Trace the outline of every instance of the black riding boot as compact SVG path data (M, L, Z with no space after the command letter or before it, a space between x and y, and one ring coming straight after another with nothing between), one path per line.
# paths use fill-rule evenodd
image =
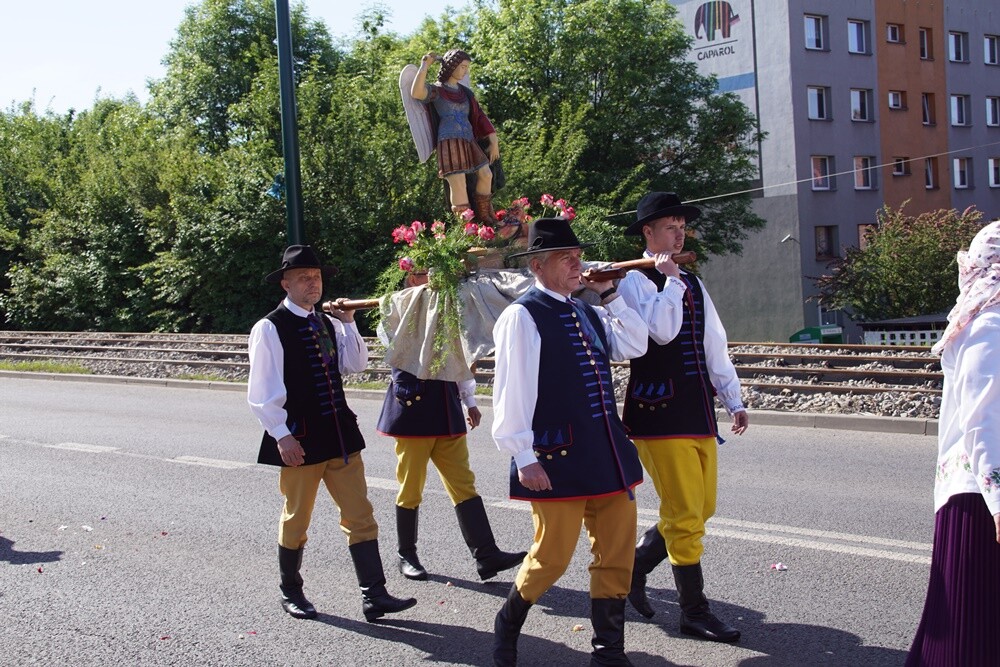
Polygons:
M628 595L628 600L641 615L650 619L655 613L646 595L646 585L647 575L668 556L664 538L655 524L645 532L636 546L635 559L632 574L631 589Z
M680 629L682 633L717 642L737 642L740 638L740 632L719 619L710 612L708 602L703 592L704 585L701 564L682 566L672 566L681 609L680 620Z
M418 530L418 508L409 509L396 505L396 524L398 540L399 571L405 577L412 580L427 580L428 574L418 559L416 547Z
M363 596L363 613L367 621L371 622L389 613L396 613L414 606L417 601L413 598L401 599L393 597L385 589L385 578L377 540L370 540L350 545L349 548Z
M477 496L457 504L455 508L462 535L476 562L478 574L481 580L487 580L495 576L498 572L512 568L522 563L528 552L509 553L502 551L497 547L481 496Z
M299 573L303 553L303 549L294 550L278 545L278 555L280 576L281 606L287 613L296 618L307 619L317 618L316 608L305 598L303 591L303 581Z
M593 650L590 665L594 667L612 666L617 667L631 667L632 663L628 659L624 651L625 600L610 598L591 599L591 618L594 631L592 642Z
M496 615L494 627L495 633L493 651L494 667L515 667L517 663L517 641L528 612L533 604L523 600L515 584L510 590L505 603Z

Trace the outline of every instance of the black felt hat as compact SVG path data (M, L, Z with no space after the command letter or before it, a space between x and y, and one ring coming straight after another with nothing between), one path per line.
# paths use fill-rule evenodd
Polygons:
M701 213L699 208L688 205L684 205L676 194L671 192L652 192L641 199L637 207L637 220L625 230L625 235L642 235L642 226L660 218L672 216L683 216L688 223L699 217Z
M266 283L276 284L280 282L286 270L298 268L319 268L324 276L334 275L337 271L336 267L323 265L315 251L308 245L293 245L286 248L283 254L281 268L268 274L264 279Z
M509 255L509 257L519 257L548 251L591 247L594 243L580 243L572 229L569 220L561 217L554 218L541 218L531 222L528 238L527 250Z

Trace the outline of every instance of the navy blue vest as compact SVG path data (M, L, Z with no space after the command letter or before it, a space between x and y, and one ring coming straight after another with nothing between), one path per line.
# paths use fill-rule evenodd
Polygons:
M283 380L287 396L283 407L287 414L286 424L294 437L300 442L305 452L304 464L313 464L360 451L366 446L357 423L357 417L348 407L343 389L336 344L336 333L326 316L320 315L320 319L326 327L333 341L333 357L328 367L323 366L318 336L309 325L307 319L294 314L282 304L265 317L275 325L283 349L284 359ZM283 466L275 439L265 431L258 458L258 463Z
M647 439L678 437L708 437L718 435L714 404L715 391L708 376L704 344L705 320L704 297L698 279L682 272L681 277L687 288L682 298L683 322L678 335L666 345L661 345L650 339L646 355L630 360L630 378L624 403L623 420L632 438ZM653 269L642 271L663 291L667 277Z
M376 430L385 435L401 438L438 438L458 436L467 433L457 382L420 379L408 372L393 368L391 382L387 390Z
M515 302L525 307L537 326L541 339L538 392L532 423L535 455L549 477L554 490L538 492L527 489L519 482L516 465L512 459L510 469L510 497L524 500L561 500L604 496L628 491L642 481L642 471L636 448L628 438L617 411L608 357L587 340L573 307L533 288ZM605 350L609 349L604 329L595 312L586 304L581 304Z

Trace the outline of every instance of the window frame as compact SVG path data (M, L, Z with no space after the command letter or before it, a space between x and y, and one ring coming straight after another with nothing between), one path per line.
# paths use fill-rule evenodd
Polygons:
M949 61L955 63L969 63L969 36L967 32L953 31L948 31L948 53Z
M832 175L833 171L833 160L832 156L826 155L811 155L811 176L810 183L812 191L822 192L834 190L834 183ZM817 177L817 165L824 167Z
M861 55L869 55L871 52L869 48L870 39L869 38L870 30L868 21L857 19L848 19L848 52L852 54ZM852 41L860 41L860 48L852 48Z
M936 125L935 98L934 93L921 93L922 124L925 126L932 126Z
M831 260L839 257L838 250L839 242L838 235L839 230L837 225L816 225L814 228L814 246L815 258L818 260ZM826 251L824 252L822 246L826 246Z
M985 99L986 110L986 115L985 119L987 127L1000 127L1000 96L987 96Z
M862 155L853 157L854 175L854 190L877 190L875 174L875 160L874 156ZM860 168L859 161L863 162ZM862 181L859 185L859 176Z
M937 158L935 157L930 157L924 159L925 190L934 190L939 189L938 167Z
M850 88L851 120L854 122L873 122L872 93L872 89L862 89ZM856 99L860 102L856 107L855 103ZM854 115L857 110L861 115Z
M892 167L892 176L907 176L911 174L910 163L910 158L906 157L894 157Z
M830 88L826 86L807 86L807 117L809 120L824 121L828 121L832 119L830 97ZM817 115L813 115L813 102L815 92L816 102L815 106Z
M1000 35L985 34L983 40L984 58L984 64L992 66L1000 66Z
M994 188L1000 188L1000 157L988 158L988 177L989 187Z
M888 108L892 110L902 110L907 108L906 95L906 91L894 90L889 90L887 96L887 100ZM893 99L895 95L897 103L893 105Z
M956 157L952 159L952 174L953 178L952 182L955 189L965 190L972 188L972 159L968 157Z
M806 50L815 51L828 51L827 27L827 16L808 13L804 15L804 22L803 26L804 32L804 41ZM813 21L817 29L815 43L810 46L810 21Z
M949 94L950 124L953 127L970 127L972 123L970 111L970 96L959 94Z
M933 60L933 34L931 28L921 27L919 29L919 52L921 60Z
M886 43L901 44L905 43L903 35L903 27L901 24L893 23L886 23ZM892 33L894 30L896 34L894 40L892 34Z

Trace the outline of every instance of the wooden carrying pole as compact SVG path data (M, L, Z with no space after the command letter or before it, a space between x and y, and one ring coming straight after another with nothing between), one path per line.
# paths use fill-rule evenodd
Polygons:
M609 267L600 270L594 269L589 269L582 274L585 279L600 282L623 278L630 269L654 268L655 264L654 258L642 258L638 259L612 263ZM672 254L673 261L679 265L692 263L698 258L693 251L684 251L684 252Z

